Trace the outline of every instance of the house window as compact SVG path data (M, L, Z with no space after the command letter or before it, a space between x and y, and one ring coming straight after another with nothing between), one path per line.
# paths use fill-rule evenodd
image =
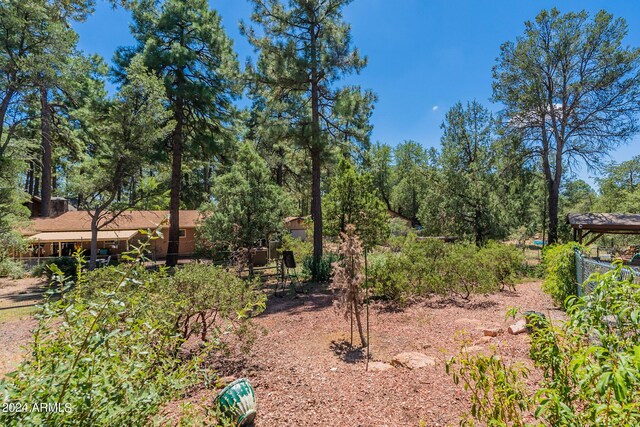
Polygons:
M179 237L181 238L185 238L186 236L186 229L180 229L179 232Z

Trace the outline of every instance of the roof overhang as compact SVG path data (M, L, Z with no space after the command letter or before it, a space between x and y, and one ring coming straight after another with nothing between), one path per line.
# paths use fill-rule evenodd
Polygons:
M59 242L72 242L91 241L91 231L68 231L64 232L42 232L29 237L28 240L32 242L42 243ZM138 230L105 230L103 231L98 231L97 241L129 240L138 233Z

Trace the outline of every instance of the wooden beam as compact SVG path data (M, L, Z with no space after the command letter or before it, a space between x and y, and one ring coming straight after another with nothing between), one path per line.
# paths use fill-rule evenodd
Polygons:
M588 242L585 246L589 246L605 234L606 233L599 233Z

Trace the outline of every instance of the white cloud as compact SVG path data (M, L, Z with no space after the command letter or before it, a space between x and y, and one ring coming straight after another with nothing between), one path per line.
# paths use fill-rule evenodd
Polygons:
M432 108L432 112L433 110L434 112L438 110L439 108L439 106L438 105L434 105Z

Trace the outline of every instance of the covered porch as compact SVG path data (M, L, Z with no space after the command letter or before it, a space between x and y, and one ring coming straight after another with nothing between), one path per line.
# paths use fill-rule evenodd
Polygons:
M27 253L21 254L20 258L24 260L66 256L70 256L79 249L83 249L86 255L90 255L91 245L91 231L53 231L51 232L43 232L27 237L31 247ZM106 230L102 231L98 231L97 239L98 245L98 257L102 257L119 256L120 254L129 250L131 240L138 234L138 230Z

